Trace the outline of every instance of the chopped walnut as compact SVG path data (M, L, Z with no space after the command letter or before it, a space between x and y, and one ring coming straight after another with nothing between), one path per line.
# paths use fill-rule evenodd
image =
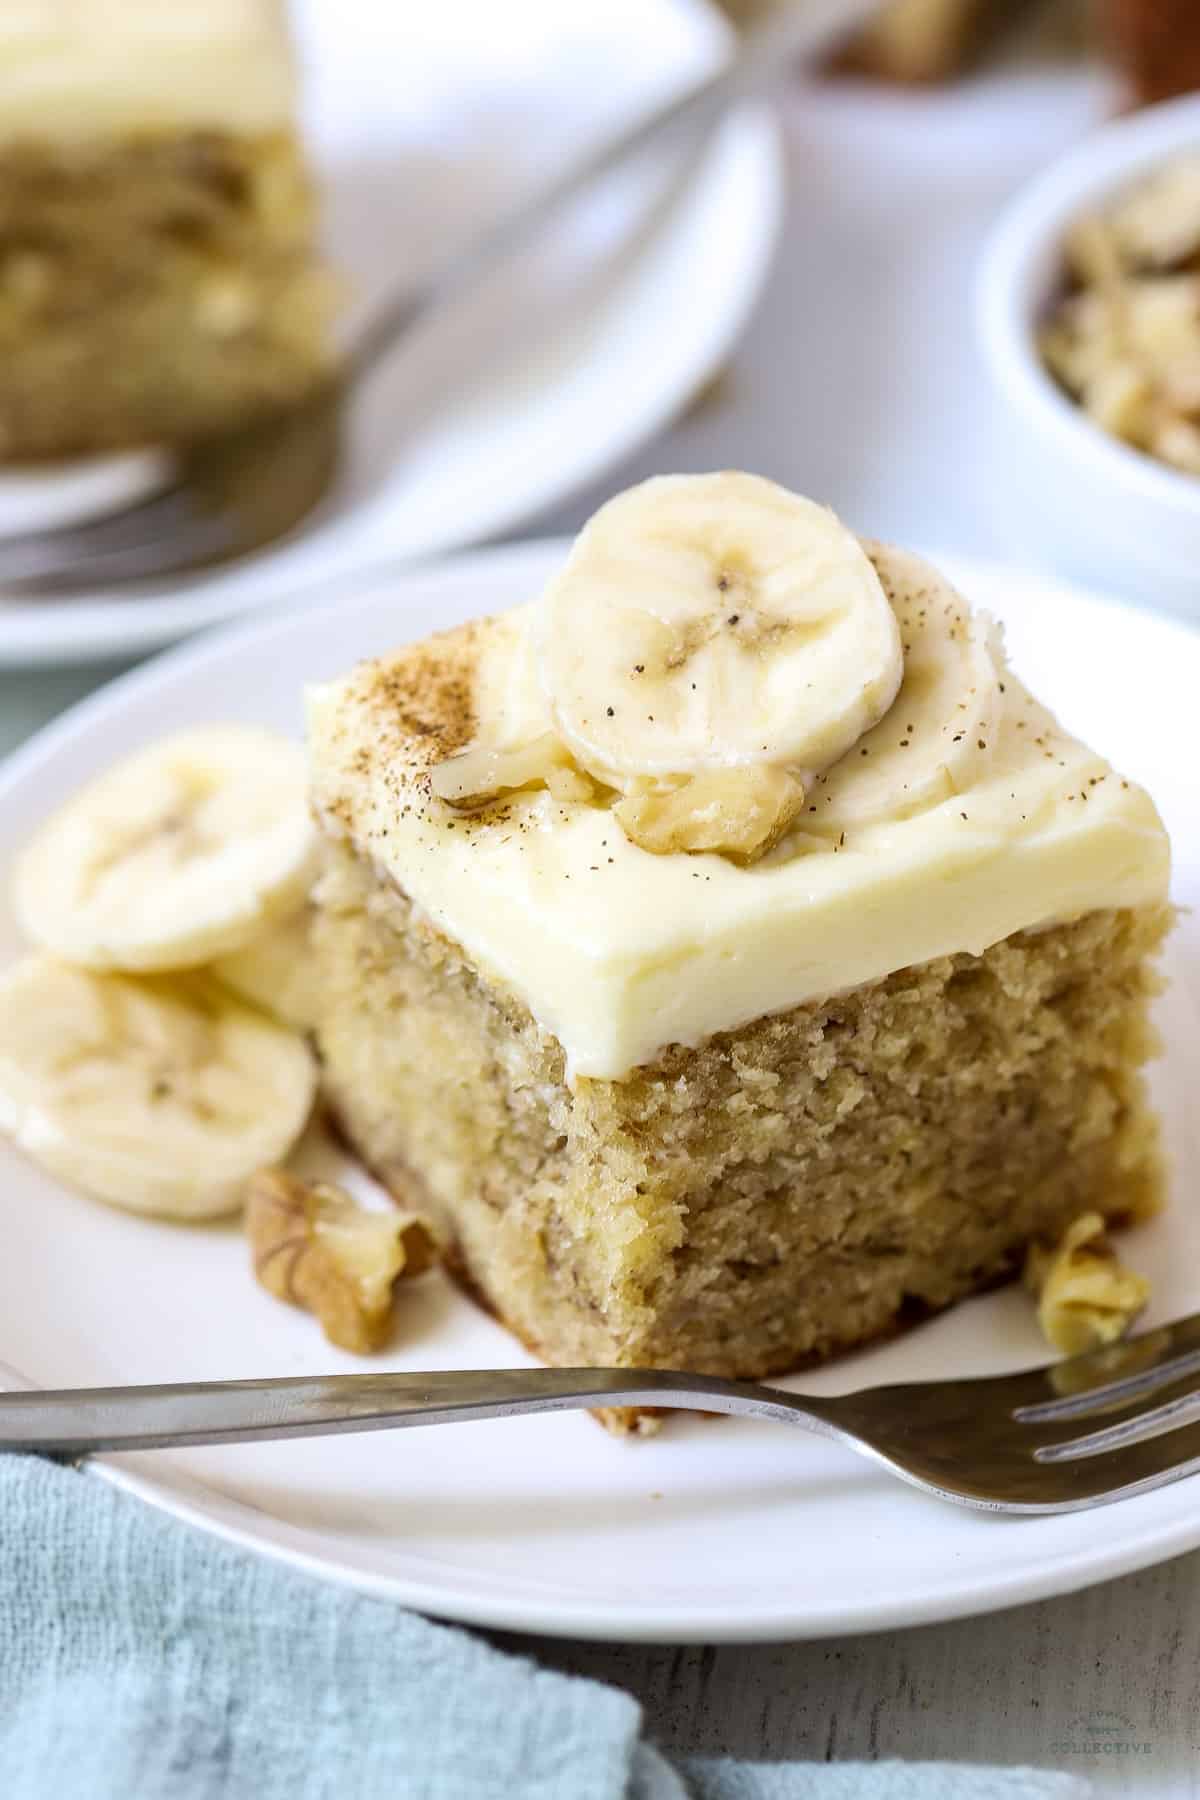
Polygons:
M1094 1211L1074 1219L1056 1246L1031 1245L1024 1270L1025 1284L1038 1300L1038 1318L1044 1336L1054 1348L1071 1355L1113 1344L1123 1337L1148 1300L1149 1281L1123 1266L1107 1238L1104 1218Z
M547 786L557 798L586 802L595 794L593 784L576 769L564 744L550 731L528 741L509 745L474 744L432 767L430 778L431 791L448 805L466 811L477 810L502 795L531 787Z
M1061 385L1105 431L1186 473L1200 474L1200 155L1164 164L1101 211L1076 222L1064 250L1071 282L1039 336L1043 359Z
M784 769L764 765L721 769L695 774L662 791L651 782L620 799L612 811L630 841L653 854L719 852L741 863L752 863L767 853L789 829L802 809L806 793L800 781Z
M266 1169L253 1176L247 1193L246 1224L256 1278L272 1295L304 1308L317 1316L328 1340L342 1348L362 1355L379 1347L389 1322L395 1282L427 1270L437 1257L436 1239L429 1223L413 1212L369 1212L338 1187L324 1183L308 1183L280 1169Z

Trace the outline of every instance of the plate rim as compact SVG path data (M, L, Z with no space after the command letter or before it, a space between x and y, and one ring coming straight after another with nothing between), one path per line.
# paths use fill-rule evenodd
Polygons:
M1068 1593L1157 1564L1200 1546L1200 1512L1162 1521L1150 1515L1117 1545L1092 1543L1021 1566L1003 1565L983 1583L975 1571L955 1580L953 1569L925 1596L849 1597L837 1602L789 1597L777 1606L756 1605L749 1617L727 1608L681 1607L678 1601L631 1607L624 1598L606 1606L568 1594L555 1602L517 1585L508 1595L472 1591L469 1571L433 1585L418 1573L396 1574L343 1562L302 1543L303 1530L169 1464L163 1477L144 1474L139 1459L98 1457L85 1464L88 1472L200 1530L313 1576L462 1624L577 1640L661 1643L763 1643L849 1636L970 1617ZM135 700L181 670L202 671L206 661L285 636L297 626L345 617L345 589L363 589L364 606L372 604L386 578L393 604L404 585L475 579L501 567L516 579L537 580L565 552L570 539L555 536L456 553L416 565L382 558L353 575L330 578L311 598L328 597L327 604L267 611L191 638L117 678L49 723L0 763L0 805L38 775L41 767ZM969 588L975 576L1006 579L1118 612L1167 644L1186 641L1194 658L1200 633L1192 624L1033 570L951 552L933 553L954 582ZM1004 1521L1003 1529L1030 1527L1035 1521ZM404 616L397 608L397 640L403 636ZM1154 1505L1150 1494L1125 1505Z
M773 106L766 100L743 103L719 124L674 201L669 215L657 224L638 260L652 259L678 209L719 188L731 169L741 168L742 216L756 221L740 257L718 259L726 279L699 283L699 290L714 301L699 333L694 356L676 371L674 379L616 407L598 454L587 447L574 464L566 463L532 493L480 517L461 539L402 556L404 566L415 568L505 537L598 481L666 428L713 376L740 339L766 284L782 234L787 188L782 125ZM112 601L84 592L61 601L6 602L0 595L0 671L35 670L92 663L155 652L186 637L288 604L296 585L353 570L381 529L366 504L359 504L325 531L299 532L225 572L245 572L253 590L264 584L269 591L260 599L243 593L204 611L203 595L220 576L184 577L180 585ZM15 621L18 629L54 608L88 610L94 615L75 636L28 642L25 630L13 645L5 628ZM314 555L329 558L321 576L305 577L302 569L270 570L274 558L302 553L306 542ZM196 616L164 625L155 621L154 607L184 598L191 590L198 596ZM104 616L109 606L126 610L116 618ZM377 543L378 554L387 555L386 543Z
M193 1480L157 1483L102 1456L80 1465L116 1489L244 1551L368 1597L386 1600L440 1621L477 1628L587 1642L662 1644L768 1644L863 1636L973 1618L1071 1594L1171 1560L1200 1547L1200 1521L1179 1520L1170 1533L1151 1527L1117 1552L1101 1557L1089 1547L1035 1572L1012 1570L993 1580L984 1598L968 1589L969 1578L918 1603L897 1600L875 1605L860 1600L846 1607L810 1606L803 1619L782 1605L777 1612L760 1607L746 1623L728 1611L693 1609L682 1619L662 1608L630 1609L627 1602L590 1608L568 1598L556 1605L528 1594L505 1601L423 1581L417 1576L397 1576L339 1564L285 1540L295 1528L269 1514L272 1536L259 1536L235 1516L254 1509L216 1488L209 1489L219 1508L219 1517L187 1498ZM1037 1518L1003 1518L1002 1527L1020 1529Z

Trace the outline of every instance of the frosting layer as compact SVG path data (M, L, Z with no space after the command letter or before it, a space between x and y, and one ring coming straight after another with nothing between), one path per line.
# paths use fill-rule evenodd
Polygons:
M1149 795L1060 728L1006 667L998 639L927 565L898 551L873 548L871 554L900 621L906 656L905 680L887 716L814 786L802 824L761 861L745 868L714 854L653 855L628 841L606 802L560 799L541 787L510 794L475 814L457 813L430 793L429 769L469 741L525 742L550 728L530 653L528 607L430 639L309 693L313 799L329 831L347 838L482 967L514 991L565 1048L573 1078L619 1078L671 1043L694 1044L718 1032L946 954L981 951L1017 931L1164 897L1170 872L1167 837ZM944 649L966 644L972 655L946 685ZM987 685L987 706L977 704L976 656Z
M290 120L293 104L293 72L280 0L8 0L0 10L0 144L24 140L70 141L140 130L207 127L250 132L276 129Z

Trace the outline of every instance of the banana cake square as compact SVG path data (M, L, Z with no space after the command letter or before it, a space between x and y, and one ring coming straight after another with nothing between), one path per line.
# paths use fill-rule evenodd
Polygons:
M316 896L317 1035L328 1098L349 1141L401 1201L438 1219L463 1282L537 1354L552 1363L665 1366L739 1377L764 1377L860 1343L1014 1272L1033 1240L1054 1238L1083 1210L1129 1221L1160 1204L1158 1131L1143 1088L1155 954L1169 925L1167 839L1149 796L1063 730L1008 666L998 630L916 556L858 540L824 510L752 475L662 477L615 499L595 516L544 593L527 605L409 645L309 694L310 782L327 858Z
M0 9L0 460L29 460L196 438L248 422L311 391L327 368L334 289L315 247L314 193L296 127L294 74L282 0L25 0Z

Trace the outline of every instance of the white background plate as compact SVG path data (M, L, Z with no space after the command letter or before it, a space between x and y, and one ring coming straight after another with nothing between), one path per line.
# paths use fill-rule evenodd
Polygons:
M60 603L0 601L0 667L131 655L251 607L287 598L308 583L376 556L420 558L509 530L602 473L662 426L721 363L759 291L776 236L782 200L778 139L768 116L754 108L731 119L679 189L661 164L640 163L556 223L553 231L407 344L373 379L355 410L348 471L339 492L306 534L239 566L138 597L84 596ZM328 247L352 289L351 325L377 296L432 262L520 194L535 191L553 171L718 64L728 31L707 0L611 0L581 7L552 0L444 0L420 8L368 0L294 0L293 11L304 73L306 135L325 189ZM138 474L128 459L59 478L0 474L0 532L36 527L69 495L76 512L103 510L103 494L126 491Z
M1065 1591L1200 1545L1200 1487L1194 1480L1088 1514L1046 1519L997 1519L930 1501L831 1444L774 1426L680 1418L652 1442L614 1442L584 1415L566 1415L371 1436L111 1458L98 1466L105 1476L181 1516L298 1565L450 1618L576 1636L712 1641L788 1638L930 1621ZM0 1152L0 1358L38 1386L305 1373L365 1366L325 1345L310 1318L274 1302L252 1284L237 1227L182 1228L127 1217L65 1191L5 1149ZM168 728L222 717L299 730L301 684L342 671L351 659L535 592L564 547L536 544L474 555L437 568L357 580L337 606L262 622L178 651L113 685L40 735L0 775L0 865L39 820L99 766ZM1000 570L946 562L968 595L1007 619L1016 665L1072 725L1154 789L1176 843L1178 900L1200 898L1200 823L1195 812L1195 693L1200 690L1200 638L1181 627ZM1174 986L1161 1011L1169 1052L1157 1075L1176 1169L1173 1210L1126 1238L1130 1260L1154 1280L1151 1323L1200 1308L1200 1214L1193 1197L1199 1150L1192 1094L1197 1048L1197 923L1185 915L1170 954ZM973 1301L900 1339L793 1383L828 1392L879 1382L1001 1370L1045 1359L1026 1297L1011 1289ZM506 1334L436 1275L408 1295L384 1367L514 1366L528 1360ZM0 913L0 956L18 948L9 918Z

